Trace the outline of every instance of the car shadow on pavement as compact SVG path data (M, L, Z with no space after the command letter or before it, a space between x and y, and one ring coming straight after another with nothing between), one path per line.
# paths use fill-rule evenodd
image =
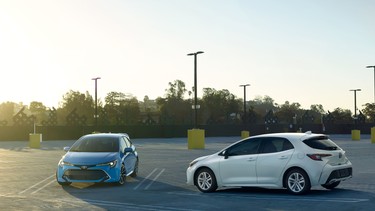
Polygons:
M107 210L117 209L126 210L136 207L140 209L149 210L173 210L180 206L174 206L170 202L176 202L178 205L178 199L182 202L180 196L172 193L185 192L192 192L187 188L173 185L162 182L149 179L138 176L135 178L127 177L127 180L124 185L118 185L114 183L73 183L68 186L62 186L62 189L67 193L77 199L72 201L77 203L76 206L80 206L82 201L94 206L90 208L101 208Z
M283 196L287 195L294 196L298 196L292 194L287 191L287 189L273 189L269 188L249 187L242 187L238 188L231 188L221 189L215 192L221 193L240 194L247 194L268 195L276 195ZM357 195L362 195L362 196L366 195L366 193L360 191L348 189L338 188L336 188L332 190L325 189L321 188L323 189L312 189L308 192L305 194L300 195L303 196L333 196L338 197L343 196L347 197L349 193L350 194Z

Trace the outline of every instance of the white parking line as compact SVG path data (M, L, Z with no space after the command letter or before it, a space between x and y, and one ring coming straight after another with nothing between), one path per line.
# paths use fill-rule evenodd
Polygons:
M136 190L151 177L155 172L159 170L160 169L156 168L140 182L137 186L132 189L135 190ZM165 170L166 169L162 169L151 181L144 189L145 190L147 190L159 177Z
M22 194L30 190L39 185L41 185L41 184L55 176L55 174L52 175L45 179L37 183L22 191L17 194ZM42 188L43 188L48 185L44 185ZM35 192L39 191L39 189L42 189L40 188ZM47 183L49 184L52 182Z
M160 174L157 174L154 178L145 188L146 191L159 177L165 170L166 169L162 169L159 173Z
M33 194L34 194L39 191L43 189L49 185L57 181L54 179L53 180L43 186L36 190L30 193Z

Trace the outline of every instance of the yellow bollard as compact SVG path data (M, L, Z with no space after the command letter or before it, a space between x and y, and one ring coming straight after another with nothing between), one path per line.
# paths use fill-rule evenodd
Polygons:
M205 147L205 131L201 129L190 129L192 130L188 130L188 149L204 149Z
M351 131L352 133L352 140L355 141L359 141L360 139L360 130L353 130Z
M33 133L35 134L29 134L29 147L32 148L40 148L40 145L42 141L42 134L37 134Z
M243 131L241 131L241 139L242 139L246 138L250 136L250 132L245 130Z
M372 127L371 130L371 143L375 144L375 127Z

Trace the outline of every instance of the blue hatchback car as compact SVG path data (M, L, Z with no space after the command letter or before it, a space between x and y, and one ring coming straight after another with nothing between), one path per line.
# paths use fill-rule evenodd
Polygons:
M138 154L135 147L130 140L129 136L126 134L99 133L101 134L91 134L83 136L76 141L71 147L64 147L64 150L68 152L62 157L58 164L56 175L57 182L61 185L69 185L73 182L90 182L97 183L101 182L112 183L116 183L120 185L124 184L127 176L136 177L138 170L138 165L139 161Z

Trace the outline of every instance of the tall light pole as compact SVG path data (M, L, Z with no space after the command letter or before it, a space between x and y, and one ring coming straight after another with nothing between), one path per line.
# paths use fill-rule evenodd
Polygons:
M361 91L361 89L353 89L348 91L353 91L354 93L354 113L355 127L357 123L357 110L356 99L356 95L357 91Z
M95 122L95 130L97 130L98 120L97 104L97 80L102 78L99 77L95 77L97 78L93 78L91 79L95 81L95 116L94 114Z
M195 115L194 128L197 128L197 108L198 110L197 101L197 89L198 91L197 84L197 55L200 54L205 53L202 51L197 51L199 52L191 53L187 54L187 56L194 56L194 107Z
M366 68L373 68L374 70L374 104L375 102L375 66L366 66Z
M243 116L244 126L246 130L247 123L246 108L246 87L251 85L249 84L243 84L245 85L241 85L239 86L244 88L244 102L243 106L244 112L244 118Z

